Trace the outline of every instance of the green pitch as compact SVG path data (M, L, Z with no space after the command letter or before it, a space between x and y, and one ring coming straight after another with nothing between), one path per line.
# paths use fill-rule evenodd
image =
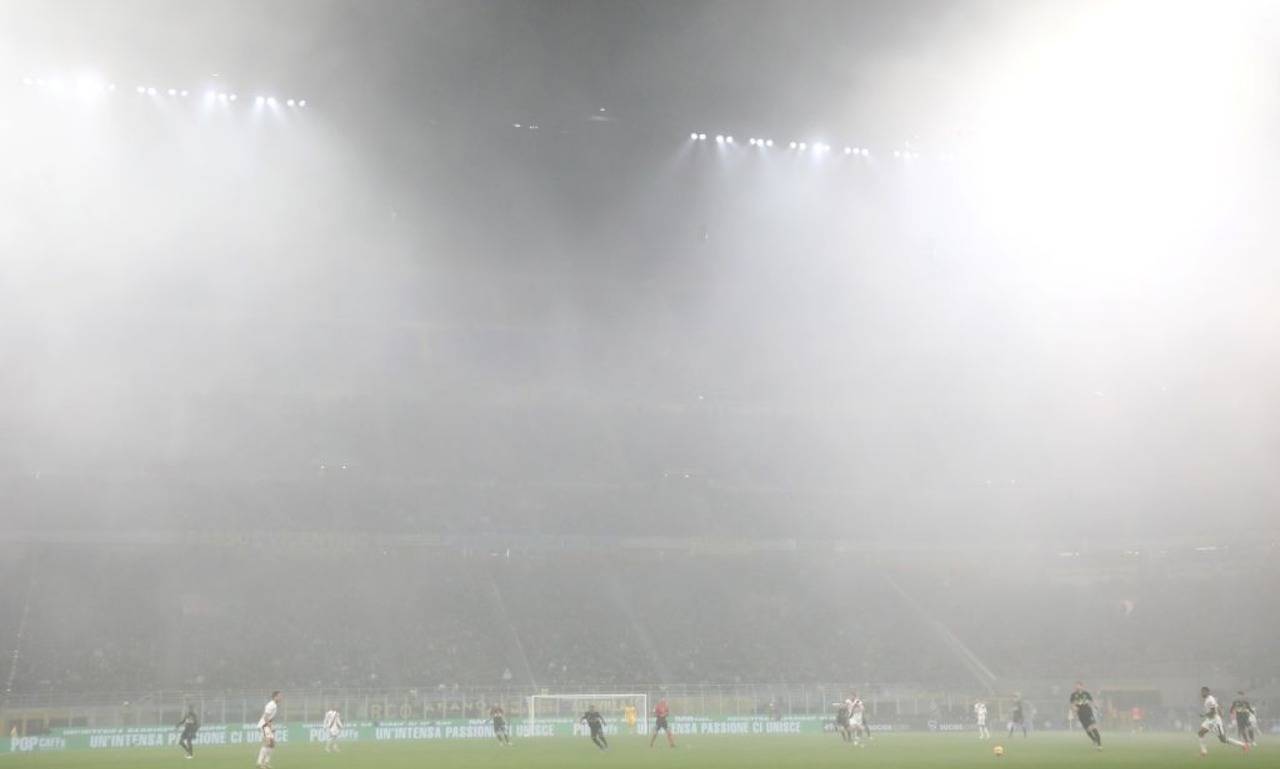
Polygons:
M676 749L669 749L660 741L652 750L644 737L614 737L608 753L599 752L587 738L556 738L518 741L509 749L487 741L460 741L347 744L339 755L325 754L319 744L283 745L275 751L273 769L568 769L581 768L638 769L810 769L864 767L868 769L915 769L924 767L1026 769L1176 769L1180 767L1239 767L1280 769L1280 745L1265 744L1248 755L1212 741L1207 759L1200 759L1194 735L1104 735L1105 751L1097 753L1082 734L1044 734L983 742L968 734L884 734L861 750L841 742L835 735L782 737L682 736ZM198 749L195 760L185 760L178 749L0 755L0 769L253 769L257 745ZM997 759L991 750L996 743L1006 745L1006 756Z

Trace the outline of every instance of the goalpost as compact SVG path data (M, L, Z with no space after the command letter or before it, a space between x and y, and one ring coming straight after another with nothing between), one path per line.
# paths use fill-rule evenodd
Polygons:
M648 734L649 717L646 693L592 694L539 694L528 697L528 720L531 725L537 723L538 719L569 719L575 721L593 704L604 717L608 725L617 726L619 735L627 733L628 726L624 717L625 707L629 704L635 707L637 712L636 734Z

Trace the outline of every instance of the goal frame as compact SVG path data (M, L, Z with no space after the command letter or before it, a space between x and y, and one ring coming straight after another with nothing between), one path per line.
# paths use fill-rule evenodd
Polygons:
M537 722L537 712L536 708L538 701L563 701L567 700L580 701L634 699L638 705L637 733L646 736L649 732L648 694L631 692L629 693L582 693L560 694L539 694L531 695L527 698L528 714L528 722L531 726Z

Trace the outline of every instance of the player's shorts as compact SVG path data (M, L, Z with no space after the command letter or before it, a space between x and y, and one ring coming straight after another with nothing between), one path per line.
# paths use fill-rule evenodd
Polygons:
M850 721L852 726L859 727L863 725L863 715L860 713L854 713L851 717Z
M1078 718L1081 725L1085 730L1087 730L1094 726L1096 722L1092 711L1086 712L1083 709L1077 712Z
M977 717L977 725L984 728L987 724L987 720L985 716Z
M1252 727L1252 720L1248 714L1239 714L1236 718L1238 730L1242 732L1247 730Z
M493 724L493 730L495 734L502 734L507 731L507 727L505 721L501 719L494 719Z
M659 730L664 730L671 731L668 722L668 717L664 716L659 716L655 718L655 732Z
M850 725L850 721L848 717L838 716L835 721L838 727L846 728Z
M1202 721L1201 730L1221 736L1225 735L1224 725L1220 715L1219 717L1207 718Z
M341 730L335 726L329 729L328 733L331 739L337 739L340 735Z
M194 740L197 734L197 730L193 728L188 727L183 730L181 737L182 740Z
M275 737L274 727L270 724L267 724L262 727L262 740L264 744L269 744L274 743Z

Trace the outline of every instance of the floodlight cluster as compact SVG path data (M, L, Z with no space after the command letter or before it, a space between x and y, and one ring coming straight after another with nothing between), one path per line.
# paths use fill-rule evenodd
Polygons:
M831 153L837 149L831 145L821 141L810 142L797 140L792 140L783 145L786 150L794 152L810 152L816 155L822 155ZM871 157L870 148L858 146L844 145L841 151L843 155L851 157ZM774 148L775 144L774 139L762 137L748 137L747 146L762 149ZM733 136L728 134L714 134L713 139L719 145L726 146L735 144ZM690 141L697 142L704 142L708 140L708 134L696 131L689 134ZM899 152L894 152L896 158L902 156ZM912 153L910 157L918 157L918 153Z
M111 82L99 76L90 74L81 76L71 81L56 77L49 78L28 76L22 78L22 83L25 87L57 94L75 94L86 97L111 95L120 90L115 82ZM168 100L186 100L193 95L192 89L173 86L166 87L147 83L138 83L132 89L137 96ZM272 107L283 106L287 108L299 109L308 107L308 101L303 98L280 98L264 94L252 97L253 105L257 107ZM220 104L229 106L242 100L241 95L234 91L210 88L203 92L203 103L211 105Z

